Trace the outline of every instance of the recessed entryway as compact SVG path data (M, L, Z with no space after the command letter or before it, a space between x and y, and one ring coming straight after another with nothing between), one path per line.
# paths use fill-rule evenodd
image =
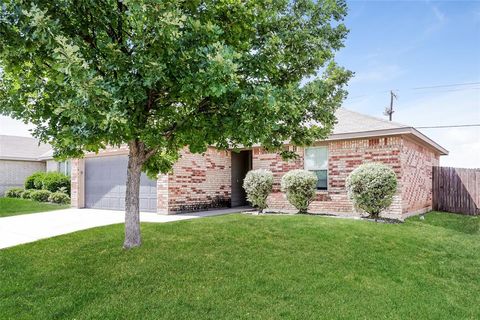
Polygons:
M243 206L247 204L246 194L243 188L243 182L245 177L247 173L252 167L252 150L243 150L245 151L235 152L232 151L231 156L231 207Z

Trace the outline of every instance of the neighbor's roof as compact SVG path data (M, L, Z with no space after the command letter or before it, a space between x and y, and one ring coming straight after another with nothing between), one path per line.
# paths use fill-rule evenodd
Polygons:
M49 160L53 159L53 155L54 153L53 149L51 149L46 152L42 154L38 157L38 160Z
M413 127L363 114L342 108L339 108L336 112L337 123L335 125L332 133L327 140L337 140L361 138L380 136L407 134L418 140L427 144L438 152L443 155L447 155L448 151L431 139Z
M47 152L52 149L49 144L38 143L40 141L34 138L26 137L4 135L0 135L0 160L12 160L35 161L39 161L39 157Z

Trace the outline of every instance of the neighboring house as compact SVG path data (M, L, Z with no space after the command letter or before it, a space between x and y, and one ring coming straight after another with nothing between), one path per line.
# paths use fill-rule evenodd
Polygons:
M3 196L6 190L13 187L23 187L25 178L35 172L41 171L45 171L46 167L45 161L38 160L38 157L52 148L47 144L41 144L37 139L26 137L0 135L0 196Z
M70 160L59 162L53 159L53 149L50 148L48 151L41 155L38 159L46 162L46 171L49 172L53 172L51 171L63 173L68 176L70 176L71 172L71 164Z
M53 159L53 150L49 144L39 143L39 140L29 137L25 137L4 135L0 135L0 197L3 196L6 190L13 187L23 187L25 178L35 172L42 171L55 171L70 175L70 161L62 162L58 162Z
M317 195L310 207L310 212L344 215L352 215L355 211L347 196L345 185L345 181L350 172L359 165L366 162L380 162L391 166L398 176L398 189L391 207L384 214L389 217L402 219L408 216L431 210L432 202L432 166L439 166L439 157L448 153L445 149L415 129L415 128L353 112L342 108L336 114L338 122L332 134L325 141L319 141L309 148L302 148L289 145L284 146L300 155L296 161L285 162L276 153L270 153L259 147L250 148L238 152L217 150L211 146L203 156L184 151L180 160L174 165L173 172L167 175L159 175L157 180L150 180L143 174L141 179L140 198L140 210L169 214L228 206L241 206L247 204L242 186L243 180L248 170L262 168L271 170L275 176L274 191L268 198L269 210L292 212L293 208L280 190L280 182L282 175L292 169L303 168L314 172L318 175ZM97 154L89 154L83 159L72 160L72 206L123 210L124 206L127 158L128 151L126 147L105 149Z

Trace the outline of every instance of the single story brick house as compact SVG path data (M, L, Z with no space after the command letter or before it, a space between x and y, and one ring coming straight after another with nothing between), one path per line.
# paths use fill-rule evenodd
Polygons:
M270 153L259 147L248 148L239 152L210 148L202 155L184 151L181 158L175 165L171 174L159 175L157 180L151 180L142 174L140 196L140 211L152 211L161 214L172 214L211 208L243 206L247 204L242 184L247 170L263 168L271 170L275 176L274 190L268 200L269 210L289 212L294 209L280 190L280 178L290 170L300 168L313 171L318 175L317 195L310 207L310 212L343 215L357 215L347 196L344 182L351 171L363 162L378 162L387 164L393 168L398 178L398 189L392 205L383 215L399 219L431 210L432 202L432 166L439 166L439 156L449 154L445 149L412 127L368 116L340 108L336 114L338 121L332 134L325 141L319 141L310 147L302 148L288 145L284 146L300 155L295 161L285 162L276 153ZM105 149L97 154L89 154L83 159L72 160L72 206L83 207L124 210L124 205L127 157L127 147Z
M61 172L68 175L70 174L70 161L58 162L53 159L53 152L52 147L48 144L42 143L37 139L31 137L27 137L6 135L0 135L0 197L4 196L6 190L15 187L23 187L25 178L36 172L53 171Z
M36 139L30 137L26 137L6 135L0 135L0 197L4 196L6 190L15 187L23 187L25 178L35 172L46 170L46 162L39 159L41 155L51 149L51 146L41 143Z

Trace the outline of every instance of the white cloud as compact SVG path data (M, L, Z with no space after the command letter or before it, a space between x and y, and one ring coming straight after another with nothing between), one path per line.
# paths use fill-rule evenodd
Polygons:
M32 125L28 125L18 120L13 119L7 116L0 116L0 135L4 135L27 136L31 136L31 135L29 131L35 127Z

